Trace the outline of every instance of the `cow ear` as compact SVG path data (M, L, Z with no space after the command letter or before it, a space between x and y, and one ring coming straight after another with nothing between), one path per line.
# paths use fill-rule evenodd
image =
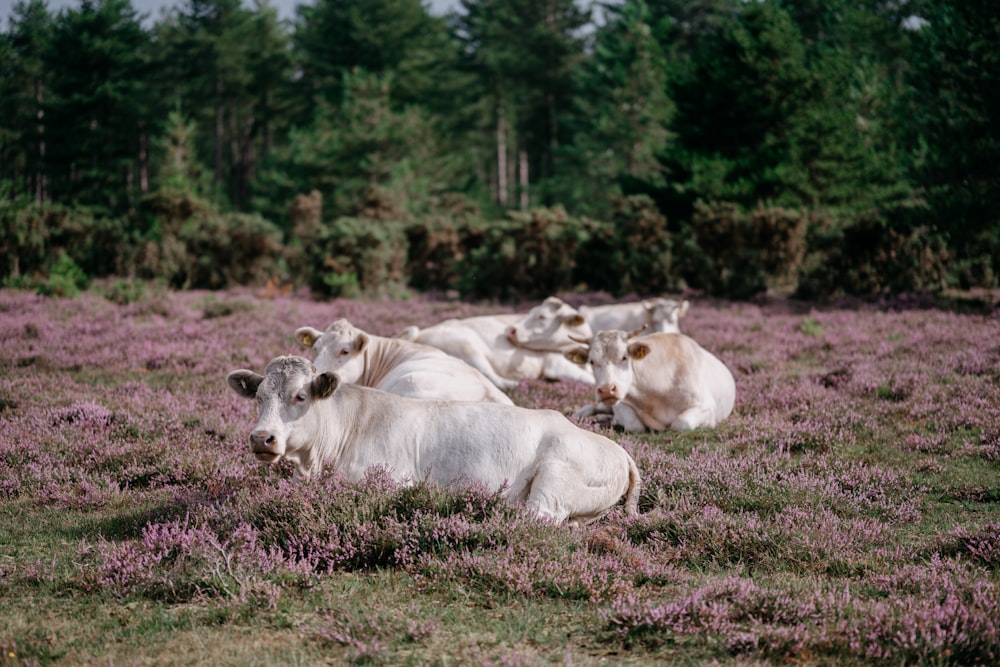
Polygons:
M628 351L629 356L633 359L642 359L650 353L651 349L648 344L640 342L629 344Z
M574 328L579 327L583 325L585 321L582 315L577 314L566 317L562 323L569 328Z
M354 340L354 347L355 351L359 352L363 351L370 341L369 337L365 332L360 332Z
M688 310L689 304L688 300L683 300L680 305L677 311L677 317L683 317Z
M231 389L241 397L251 399L256 397L257 390L260 384L264 380L263 376L248 370L237 370L230 373L227 377L227 382Z
M328 398L334 394L340 383L340 377L332 372L324 372L314 377L310 386L311 394L314 399L324 399Z
M565 358L574 363L580 365L585 365L589 357L589 349L580 347L568 351L564 353Z
M321 337L322 333L311 327L306 326L298 328L295 332L295 338L301 345L307 348L312 348L318 339Z

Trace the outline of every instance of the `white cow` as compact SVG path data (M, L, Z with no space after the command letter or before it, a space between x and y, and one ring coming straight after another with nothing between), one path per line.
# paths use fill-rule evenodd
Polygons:
M553 295L534 307L520 319L510 324L506 331L506 338L514 345L527 349L542 352L556 352L561 355L567 351L576 348L579 344L575 339L588 338L594 333L580 311Z
M642 335L649 335L655 333L680 333L679 321L687 312L690 303L686 300L679 301L662 297L657 297L636 302L619 303L597 306L581 306L578 310L594 332L609 330L637 331L642 329Z
M610 411L613 415L612 423L622 426L628 433L669 428L680 430L716 425L731 413L735 399L735 380L725 364L689 337L678 333L655 334L630 341L636 334L614 330L598 332L587 342L589 347L581 347L566 353L566 357L579 364L589 364L595 376L595 404L586 406L574 414L579 419Z
M397 337L438 348L451 355L463 360L481 372L497 386L503 389L515 388L522 379L539 379L556 380L565 378L589 383L594 381L589 370L571 363L559 352L529 350L513 344L508 337L509 326L524 316L518 314L503 314L446 320L427 328L410 327Z
M316 351L315 365L321 371L336 372L342 381L373 388L408 397L427 399L485 401L513 404L510 398L480 372L460 359L451 356L436 348L404 340L381 337L364 332L345 319L337 319L322 332L308 326L298 328L294 335L301 344Z
M679 332L679 319L685 315L690 304L686 300L678 302L672 299L658 298L635 302L613 304L591 307L581 306L578 310L554 295L533 308L521 319L510 326L506 335L513 344L532 350L566 352L577 347L579 339L587 339L597 332L605 330L641 331L643 335L655 333Z
M480 482L527 506L539 515L553 521L582 525L603 517L624 495L626 513L636 514L640 480L638 469L629 454L614 441L575 425L557 411L529 409L495 403L417 400L342 382L333 372L320 373L303 357L285 356L272 359L262 376L246 369L229 373L227 383L239 396L259 401L259 418L250 435L251 449L257 459L270 464L284 457L294 464L297 476L308 478L328 466L351 480L360 480L371 466L383 466L402 484L423 480L441 484Z

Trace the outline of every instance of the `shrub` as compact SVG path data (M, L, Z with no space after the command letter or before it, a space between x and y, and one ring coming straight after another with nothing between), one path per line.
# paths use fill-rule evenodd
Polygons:
M460 279L460 264L471 250L482 245L486 234L486 224L479 219L470 217L462 219L451 216L427 216L406 227L408 247L407 273L409 285L417 289L449 289L457 286Z
M13 188L4 182L0 195L0 274L5 278L18 278L24 273L29 273L38 269L44 258L50 227L49 215L53 212L53 207L35 205L29 197L16 197L12 195Z
M944 287L948 276L949 252L941 236L926 226L913 224L905 210L898 209L889 211L868 211L844 225L827 224L817 225L810 233L810 249L813 254L803 267L799 280L798 295L804 298L825 298L845 295L891 294L909 291L938 291Z
M314 242L322 227L323 206L324 202L322 193L317 190L313 190L308 194L300 194L289 204L287 212L291 227L291 235L286 248L286 255L292 275L299 276L305 276L309 274L308 255L305 249Z
M244 284L263 284L268 279L281 272L282 246L279 232L275 226L257 215L216 213L196 216L187 222L181 230L180 240L185 249L185 287L211 288L215 289Z
M49 270L48 277L38 288L39 293L49 296L68 297L76 297L86 285L88 279L86 274L73 260L67 253L61 251Z
M697 202L687 238L680 253L684 277L694 286L716 295L737 298L747 298L770 289L784 291L794 287L797 274L805 256L808 216L790 209L760 206L747 213L736 204L727 202Z
M582 222L569 216L562 207L555 207L508 213L508 219L491 225L485 231L482 244L472 249L459 263L458 289L466 296L506 299L525 297L538 298L571 288L575 271L575 257L578 249L587 238L587 230Z
M72 208L50 203L37 204L25 199L4 199L0 192L0 271L4 277L17 281L22 275L39 274L26 280L28 285L47 281L53 268L65 269L65 261L59 259L63 253L84 273L91 276L104 276L123 272L125 260L132 252L126 219L97 217L85 208Z
M356 296L361 293L370 296L398 294L405 289L406 278L407 244L404 224L398 222L376 221L358 218L340 218L318 230L315 238L304 251L310 271L307 277L310 287L319 293L331 296Z
M151 216L152 221L133 259L135 270L142 278L163 278L174 286L186 288L223 288L239 284L262 283L282 271L282 247L279 229L259 216L220 212L211 204L185 191L160 191L143 200L143 212Z
M158 289L154 285L152 290L146 280L131 280L119 278L92 284L90 290L99 294L109 301L119 305L127 305L149 299L152 293L158 293L158 297L163 297L163 288Z
M591 237L579 249L576 261L576 282L587 284L590 289L607 291L615 295L630 294L657 294L677 289L678 281L672 270L672 241L665 219L648 196L638 195L615 199L612 223L587 222Z

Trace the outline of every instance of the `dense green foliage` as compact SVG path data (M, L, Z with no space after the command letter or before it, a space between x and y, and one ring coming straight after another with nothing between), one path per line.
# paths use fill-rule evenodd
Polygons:
M767 290L816 296L997 285L1000 280L1000 221L991 204L1000 191L998 119L1000 115L1000 6L987 0L833 1L625 0L592 13L572 0L463 0L450 16L433 16L419 0L320 0L299 6L294 21L282 21L267 2L249 7L236 0L187 0L154 20L138 15L129 0L82 0L76 7L52 13L43 0L18 0L0 31L0 280L15 285L46 284L56 264L71 261L87 278L138 275L184 287L287 281L329 294L444 288L503 299L585 288L624 294L686 288L742 298ZM312 196L311 213L303 219L298 205Z

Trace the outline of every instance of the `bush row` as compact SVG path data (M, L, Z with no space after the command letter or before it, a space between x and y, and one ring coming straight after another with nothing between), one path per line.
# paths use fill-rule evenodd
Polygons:
M0 272L5 284L68 295L92 278L113 276L154 280L179 288L217 288L278 282L308 286L315 294L331 296L399 296L407 290L457 290L463 297L508 300L579 290L642 295L689 289L720 297L745 298L767 291L816 299L846 294L860 295L912 291L937 291L950 283L992 285L996 281L989 267L950 267L946 240L927 227L915 223L905 209L869 212L851 217L763 206L748 211L727 202L698 203L690 221L668 222L649 197L638 195L617 200L610 221L572 217L560 206L508 213L502 220L485 221L474 208L454 202L421 219L401 221L366 215L325 220L321 194L300 195L290 206L284 230L257 215L222 212L210 203L183 192L162 191L146 198L134 218L97 218L86 210L0 199Z

